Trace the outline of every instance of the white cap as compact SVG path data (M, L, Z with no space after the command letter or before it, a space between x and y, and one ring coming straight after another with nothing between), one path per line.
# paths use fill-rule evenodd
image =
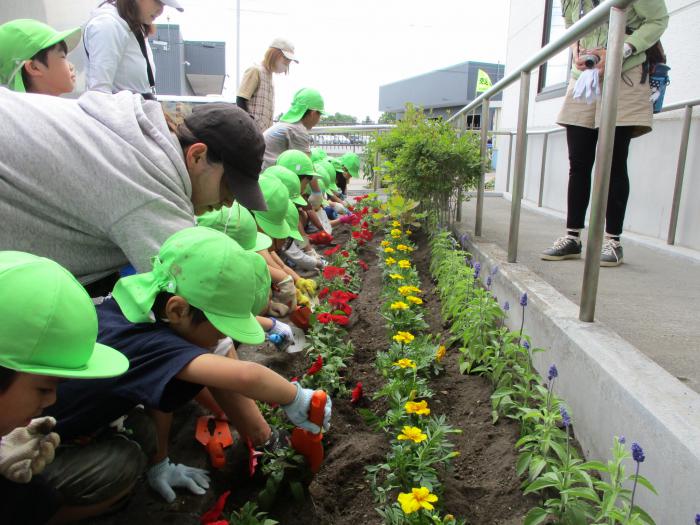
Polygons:
M284 56L288 59L298 63L298 59L294 56L294 46L289 40L282 38L275 38L272 42L269 47L274 48L281 50Z
M184 9L178 0L160 0L163 4L174 8L183 13Z

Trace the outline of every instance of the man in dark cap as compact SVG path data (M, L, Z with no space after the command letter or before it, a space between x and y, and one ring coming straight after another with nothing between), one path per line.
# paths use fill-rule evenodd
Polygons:
M236 200L249 209L265 210L265 202L257 183L265 147L264 139L249 115L232 104L216 103L199 105L180 125L167 124L160 105L127 92L112 95L90 92L75 100L16 93L0 88L0 195L0 249L25 251L55 260L73 273L93 296L102 295L111 290L119 269L130 262L140 273L151 269L150 257L158 251L163 241L177 231L195 225L195 215Z

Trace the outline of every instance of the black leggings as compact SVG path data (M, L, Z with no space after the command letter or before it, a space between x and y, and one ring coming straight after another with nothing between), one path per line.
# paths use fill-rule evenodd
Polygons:
M568 125L566 129L570 166L567 199L567 229L584 229L586 211L590 200L591 186L591 174L595 159L598 130L578 126ZM632 133L634 127L628 126L616 127L606 215L606 233L619 236L622 232L624 219L629 192L629 181L627 167L627 160Z

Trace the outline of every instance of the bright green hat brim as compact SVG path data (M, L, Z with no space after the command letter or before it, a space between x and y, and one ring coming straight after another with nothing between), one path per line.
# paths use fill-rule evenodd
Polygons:
M290 229L289 237L303 242L303 237L299 231L299 215L298 211L292 201L290 201L285 219Z
M257 232L257 236L256 240L255 245L251 251L257 252L263 250L268 249L272 244L272 239L267 235L261 232Z
M93 353L82 369L69 368L64 368L35 365L23 365L18 371L26 373L66 378L89 379L107 378L121 375L129 369L129 362L126 356L114 349L105 345L99 343L95 343Z
M300 195L299 196L290 198L290 199L292 202L301 206L305 206L309 203Z
M262 228L265 233L274 239L287 239L290 235L290 229L285 219L280 223L273 222L263 215L264 212L257 212L255 215L258 225Z
M259 344L265 341L265 337L264 332L260 324L252 313L245 317L230 317L204 312L207 318L215 328L227 336L237 341L247 344Z

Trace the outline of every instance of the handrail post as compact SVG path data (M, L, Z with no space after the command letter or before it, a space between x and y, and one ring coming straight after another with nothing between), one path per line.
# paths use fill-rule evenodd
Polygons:
M676 176L673 197L669 227L667 239L667 244L671 245L675 244L676 231L683 185L686 161L693 107L688 104L685 108L678 158Z
M616 125L619 86L621 75L622 55L627 15L626 10L612 7L610 13L605 73L603 85L600 128L596 152L594 181L591 202L588 242L586 252L579 317L583 322L593 322L594 318L600 266L600 259L603 237Z
M508 244L508 262L514 263L517 259L518 238L520 222L521 201L524 187L524 179L526 164L527 142L527 124L529 104L530 81L531 77L530 71L522 71L520 77L520 93L519 100L516 144L516 153L511 208L509 233Z
M481 156L482 166L477 189L476 217L475 222L475 228L474 232L475 236L482 236L482 230L485 177L488 159L488 137L489 115L489 100L487 97L482 103L482 113L480 121L481 127Z
M545 177L546 163L548 144L549 133L544 133L543 138L542 154L540 175L539 188L538 203L538 207L542 207L543 202L544 184Z
M511 178L511 172L512 156L513 135L512 131L509 131L509 139L508 158L507 171L506 188L506 192L512 191L510 186Z

